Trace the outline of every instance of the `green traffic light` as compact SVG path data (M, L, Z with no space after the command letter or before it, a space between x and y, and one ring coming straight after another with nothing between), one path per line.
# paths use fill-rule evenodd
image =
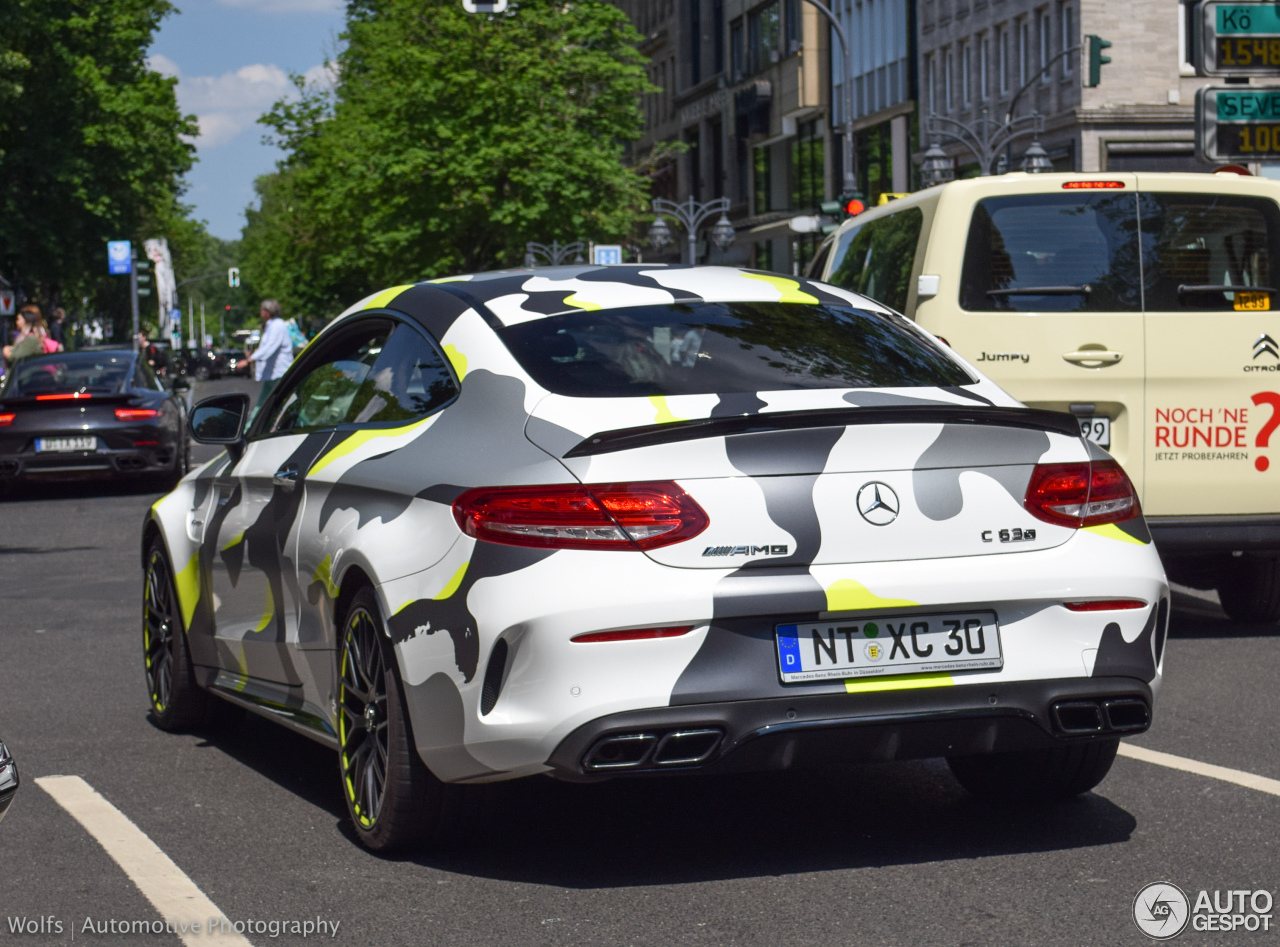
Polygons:
M1103 50L1112 46L1112 43L1096 35L1090 34L1085 37L1088 51L1088 80L1086 84L1089 87L1097 87L1100 83L1102 65L1113 62L1111 58L1102 54Z

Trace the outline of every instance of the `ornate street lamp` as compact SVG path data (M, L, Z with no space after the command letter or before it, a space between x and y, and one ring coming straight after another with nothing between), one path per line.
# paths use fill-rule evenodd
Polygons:
M696 242L698 229L708 218L717 213L722 217L713 230L712 242L722 250L732 244L734 237L733 227L726 217L730 202L728 198L723 197L699 204L691 196L685 203L678 203L662 198L655 199L651 205L657 216L649 231L649 243L657 250L671 242L671 234L662 215L667 214L675 217L687 232L687 262L691 265L696 263Z
M1052 172L1054 168L1050 158L1036 137L1025 152L1021 168L1025 173L1039 173Z
M554 240L550 246L540 243L531 241L526 243L525 266L532 267L539 265L539 257L545 265L556 266L562 265L571 259L575 263L581 263L585 262L583 254L586 247L582 240L563 245Z
M930 187L954 180L954 166L952 160L942 149L938 140L934 139L925 154L921 166L921 179L924 186Z

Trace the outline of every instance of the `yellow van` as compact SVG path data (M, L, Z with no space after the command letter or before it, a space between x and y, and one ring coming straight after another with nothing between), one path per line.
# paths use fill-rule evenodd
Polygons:
M1240 621L1280 620L1280 362L1280 183L1236 174L1012 174L953 182L904 197L845 222L820 248L809 275L870 295L919 322L1029 406L1070 412L1079 417L1083 434L1117 457L1139 489L1148 523L1172 581L1217 590L1226 613Z

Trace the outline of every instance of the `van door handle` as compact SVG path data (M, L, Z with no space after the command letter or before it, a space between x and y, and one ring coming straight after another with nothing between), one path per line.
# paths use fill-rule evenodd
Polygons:
M1123 356L1121 352L1099 349L1082 349L1062 354L1062 358L1068 362L1088 368L1097 368L1106 367L1116 364L1122 360Z
M299 475L299 470L296 464L290 463L282 467L273 475L272 480L273 485L284 488L287 491L291 491L296 485L297 479Z

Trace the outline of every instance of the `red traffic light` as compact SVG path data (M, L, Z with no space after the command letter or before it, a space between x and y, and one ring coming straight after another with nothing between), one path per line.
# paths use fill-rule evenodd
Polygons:
M845 215L856 216L865 210L865 205L862 200L856 198L852 198L845 203L844 208Z
M232 307L230 306L232 305L226 305L225 308L226 311L230 311Z

